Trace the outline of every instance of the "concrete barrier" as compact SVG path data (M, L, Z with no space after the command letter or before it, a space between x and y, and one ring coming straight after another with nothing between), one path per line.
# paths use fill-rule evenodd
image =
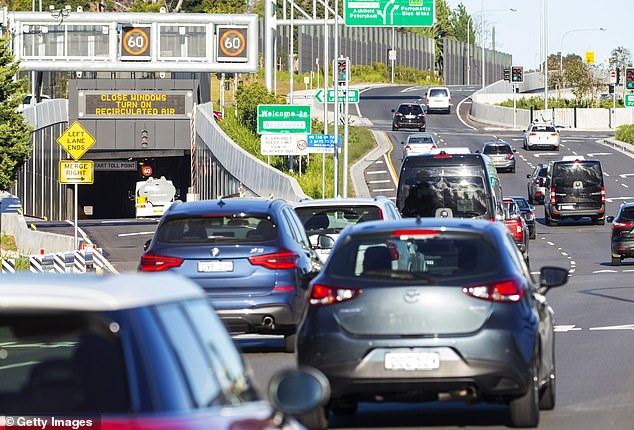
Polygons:
M17 252L23 255L39 255L42 248L47 253L66 252L75 250L74 236L70 236L47 232L35 231L29 228L24 217L20 214L8 213L1 213L1 232L14 237L16 244Z

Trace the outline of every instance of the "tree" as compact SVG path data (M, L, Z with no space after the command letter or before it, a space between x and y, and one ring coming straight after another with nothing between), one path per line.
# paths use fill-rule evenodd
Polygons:
M468 13L465 6L461 3L452 11L449 17L449 22L453 29L453 33L456 39L466 43L468 39L470 43L475 43L476 35L473 25L473 18Z
M276 95L268 90L264 85L258 82L254 82L249 85L243 85L239 86L236 95L236 102L241 122L247 126L253 133L257 133L257 106L260 104L285 104L285 99Z
M632 61L631 54L630 50L624 47L620 46L612 50L609 60L610 68L614 70L617 67L623 68L625 67L629 67L632 65Z
M10 37L8 33L0 38L0 175L0 190L9 190L15 183L20 170L29 157L30 153L31 128L26 122L23 115L16 110L26 94L26 78L16 79L19 71L19 62L15 58L10 48Z

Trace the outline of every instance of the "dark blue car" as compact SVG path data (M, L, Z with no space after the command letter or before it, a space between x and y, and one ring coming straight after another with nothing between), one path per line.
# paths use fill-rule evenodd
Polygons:
M321 270L321 264L307 237L304 229L291 205L280 199L233 198L182 203L176 203L165 212L150 243L141 259L139 271L169 271L179 273L196 282L203 288L220 316L232 333L249 333L285 335L286 352L294 352L296 327L307 305L308 283Z

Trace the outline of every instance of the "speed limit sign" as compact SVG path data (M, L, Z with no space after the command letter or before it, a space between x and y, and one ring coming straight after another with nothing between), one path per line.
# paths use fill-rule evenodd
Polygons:
M123 26L121 33L120 60L124 60L147 61L151 59L150 53L151 33L151 26Z
M247 41L248 27L232 26L216 26L217 40L217 61L222 62L248 62L248 57Z

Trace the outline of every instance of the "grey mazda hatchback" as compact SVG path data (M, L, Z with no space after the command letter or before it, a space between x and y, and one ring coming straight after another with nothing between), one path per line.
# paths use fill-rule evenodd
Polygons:
M342 233L321 273L312 281L309 309L298 331L297 360L299 365L311 365L321 370L331 382L331 396L328 405L316 412L326 419L329 413L354 413L359 402L461 400L470 403L479 401L509 404L511 423L518 427L534 427L539 424L539 409L552 409L555 404L555 375L553 314L543 295L550 289L567 283L568 270L556 267L543 267L536 284L513 240L504 224L472 219L410 218L396 221L373 221L350 227ZM395 249L409 249L406 253L395 254ZM328 422L314 418L311 423Z

